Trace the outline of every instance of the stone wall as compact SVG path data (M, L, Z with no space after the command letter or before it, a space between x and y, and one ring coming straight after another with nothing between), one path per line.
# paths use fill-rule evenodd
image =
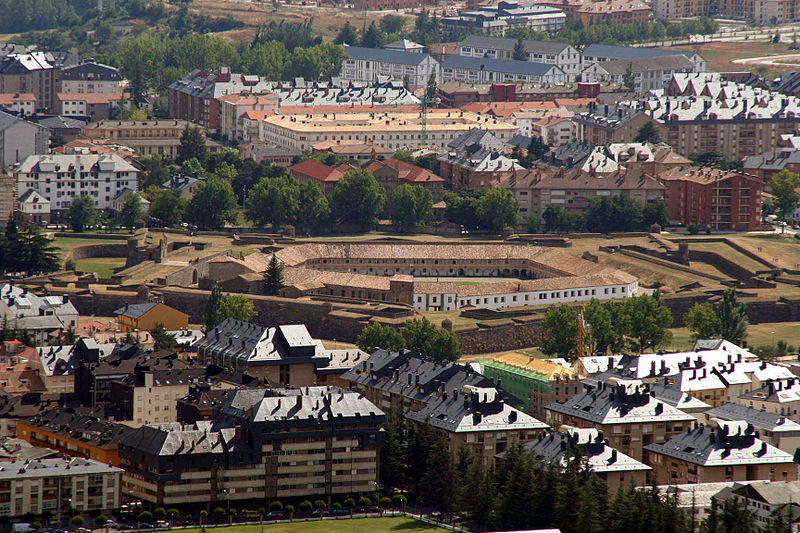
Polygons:
M454 331L461 344L462 352L466 354L472 354L494 352L518 349L540 345L543 334L540 320L531 320L531 321L479 328L481 327Z
M117 243L91 244L79 246L72 249L66 256L63 263L66 270L73 270L77 261L84 259L98 257L128 257L128 247L126 242Z
M192 260L189 265L177 271L170 273L163 278L159 278L159 284L173 286L190 286L198 283L199 279L208 277L209 273L209 262L217 257L230 255L231 250L229 249L213 254L212 254Z

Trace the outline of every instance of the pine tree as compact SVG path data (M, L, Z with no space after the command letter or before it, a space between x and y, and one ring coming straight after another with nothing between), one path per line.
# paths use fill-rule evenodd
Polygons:
M269 295L278 295L280 291L284 286L283 275L283 268L275 254L273 254L267 269L266 270L264 276L264 294Z
M392 409L388 415L384 426L385 434L385 443L381 451L380 458L381 466L380 464L381 484L386 488L403 488L405 484L406 464L406 458L407 452L404 440L404 433L402 419L402 413L399 413L397 409Z
M723 292L723 300L716 308L720 331L720 337L733 343L739 344L746 338L747 334L746 330L749 323L744 304L737 301L736 288L730 287Z
M16 255L15 262L17 271L24 272L30 275L53 272L60 268L60 263L55 249L51 244L52 241L45 236L39 229L27 224L18 234Z
M19 231L12 214L8 219L3 240L2 256L0 266L0 272L5 272L14 273L22 270L20 267L20 240Z
M527 53L524 46L523 39L519 38L516 43L513 52L513 60L520 61L527 61L528 57Z
M222 292L218 285L215 284L206 303L204 313L204 323L205 331L208 332L214 329L222 320L221 306L222 296Z

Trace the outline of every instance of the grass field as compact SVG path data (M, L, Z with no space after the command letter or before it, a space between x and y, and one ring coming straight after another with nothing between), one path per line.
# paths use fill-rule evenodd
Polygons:
M773 345L779 340L785 340L790 344L797 345L800 338L800 323L788 323L767 323L750 325L747 329L748 334L747 339L748 345L752 348L764 345ZM691 334L687 328L672 328L673 336L673 340L668 349L677 351L688 350L693 347L694 342L691 338Z
M413 519L395 517L371 518L299 522L268 525L246 525L207 529L208 532L233 533L293 533L394 533L400 532L409 533L445 531L445 530ZM200 529L187 529L182 531L186 533L200 533Z
M86 272L96 272L99 278L104 279L110 278L116 271L120 270L124 267L126 262L125 258L115 257L109 257L105 258L100 257L96 258L91 258L77 261L75 267L77 271Z
M736 41L732 42L718 42L689 46L673 47L669 50L679 50L696 51L706 60L709 71L726 72L756 71L759 65L733 63L733 60L774 55L783 55L793 53L789 48L790 42L784 42L779 43L746 41ZM773 76L792 69L788 66L776 66L768 69L768 75ZM787 40L791 42L791 37L783 37Z

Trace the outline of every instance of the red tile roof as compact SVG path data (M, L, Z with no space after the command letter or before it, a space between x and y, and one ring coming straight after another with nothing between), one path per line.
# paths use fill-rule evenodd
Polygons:
M308 159L288 167L289 175L300 174L322 182L331 181L339 181L344 175L344 171L339 168L334 168L314 160Z

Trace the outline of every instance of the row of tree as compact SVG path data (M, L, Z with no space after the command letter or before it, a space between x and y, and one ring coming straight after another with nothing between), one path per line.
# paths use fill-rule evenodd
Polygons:
M399 331L392 327L383 325L378 322L373 322L363 329L359 335L356 343L359 348L367 353L371 353L378 349L397 351L404 349L414 350L426 358L439 363L456 362L461 355L460 344L455 334L448 329L438 328L425 317L408 319Z
M519 205L512 192L505 189L496 188L483 191L472 189L463 189L457 192L445 192L444 199L447 205L445 213L445 220L457 224L468 230L502 231L506 227L516 227L519 221L518 213Z
M527 232L535 233L541 230L547 232L581 232L590 229L594 232L605 233L633 231L648 231L654 223L664 228L668 221L666 204L662 201L649 202L643 205L625 194L612 197L602 197L590 198L586 215L578 212L570 211L558 204L549 204L543 212L541 218L534 213L530 214L526 220Z

